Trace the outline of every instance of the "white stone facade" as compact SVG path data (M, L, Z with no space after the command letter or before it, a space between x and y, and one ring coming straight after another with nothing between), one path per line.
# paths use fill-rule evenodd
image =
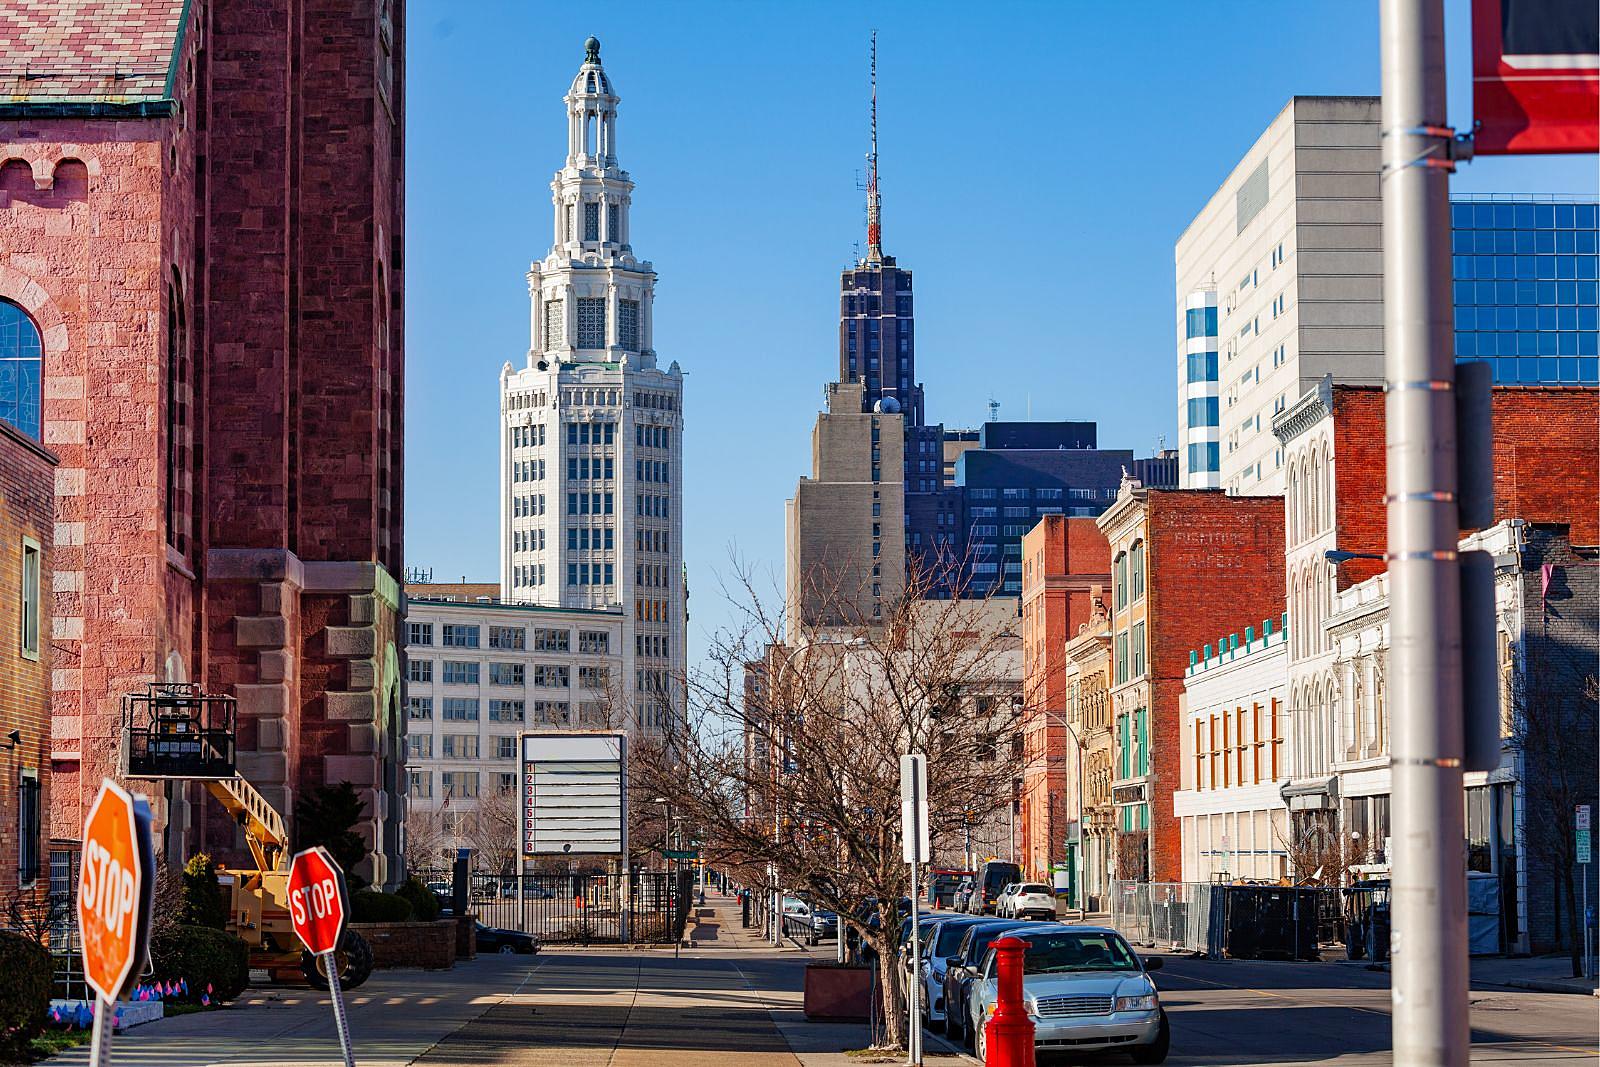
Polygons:
M656 733L682 720L682 680L686 665L686 601L682 538L683 375L676 361L661 370L653 346L653 267L633 254L629 216L633 183L617 162L617 97L601 64L594 39L567 96L568 153L552 182L553 240L549 254L528 270L532 337L524 368L501 370L501 587L510 602L574 608L621 609L626 621L620 652L632 710L626 727Z
M1382 382L1382 306L1381 199L1379 189L1379 103L1376 97L1294 97L1267 128L1180 237L1175 250L1181 485L1186 488L1223 488L1235 494L1274 495L1284 492L1284 459L1271 431L1272 419L1326 373L1339 382ZM1191 359L1203 334L1192 328L1192 308L1215 306L1212 374ZM1206 446L1216 443L1215 464L1207 462Z
M1240 879L1276 881L1289 873L1289 813L1279 790L1287 778L1287 634L1280 620L1268 620L1242 634L1231 635L1220 648L1199 650L1186 671L1181 713L1182 743L1181 789L1174 794L1174 811L1181 824L1183 881L1204 881Z
M462 845L489 851L475 820L486 796L507 809L517 796L517 738L523 731L608 729L624 720L615 695L621 678L625 620L621 609L569 609L500 603L467 597L451 601L429 599L427 590L411 587L406 615L408 804L413 822L419 827L438 812L429 849L446 852Z

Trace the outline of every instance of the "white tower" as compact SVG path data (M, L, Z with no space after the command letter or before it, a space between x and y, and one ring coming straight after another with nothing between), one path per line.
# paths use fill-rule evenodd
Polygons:
M682 559L682 374L677 363L659 370L652 335L653 267L633 255L629 217L633 181L617 164L617 97L599 58L599 40L589 37L584 61L567 94L567 158L552 180L553 240L549 254L527 271L531 305L531 344L522 370L507 363L501 372L502 592L507 601L572 607L625 607L623 677L615 683L619 724L653 733L681 720L681 681L686 663L686 598Z

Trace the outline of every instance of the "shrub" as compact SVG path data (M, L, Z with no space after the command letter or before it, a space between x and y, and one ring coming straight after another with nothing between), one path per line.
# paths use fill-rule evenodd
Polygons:
M295 806L295 852L319 845L326 848L344 873L348 884L352 889L361 888L365 884L354 871L369 855L364 839L356 830L365 817L365 804L349 781L329 785L315 786L302 793Z
M213 999L233 1000L249 985L249 946L240 938L221 930L195 925L176 925L152 934L151 952L154 981L186 980L192 999L198 1000L210 984Z
M189 860L181 875L182 888L177 923L220 929L226 928L229 905L219 882L214 861L206 853L199 853Z
M398 889L396 894L411 903L414 917L417 921L430 922L437 919L441 910L441 904L436 894L415 877L411 877Z
M390 894L368 889L357 891L351 895L351 921L361 923L410 921L413 916L413 905L407 898L398 894Z
M52 964L48 953L41 945L17 933L0 931L0 975L6 976L0 983L0 1049L17 1049L44 1027L49 1007L52 982Z

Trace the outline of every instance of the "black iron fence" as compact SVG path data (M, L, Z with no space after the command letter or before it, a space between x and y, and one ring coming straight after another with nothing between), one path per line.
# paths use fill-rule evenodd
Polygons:
M627 876L591 873L528 873L521 878L478 871L469 873L468 909L486 926L533 934L545 943L670 943L682 939L692 901L693 875L688 872L634 872ZM415 869L411 872L450 906L454 897L452 872L441 869Z

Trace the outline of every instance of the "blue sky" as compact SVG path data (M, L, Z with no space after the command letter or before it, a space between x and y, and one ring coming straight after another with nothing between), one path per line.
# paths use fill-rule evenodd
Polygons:
M582 5L504 0L414 0L408 5L407 326L407 563L432 568L437 580L497 577L497 374L503 361L522 361L528 344L525 269L550 246L549 178L565 152L562 96L582 59L584 37L595 33L621 101L618 155L637 183L632 220L635 250L657 268L656 349L686 369L685 546L691 585L691 649L726 616L717 588L732 551L760 566L782 569L783 503L809 465L811 424L837 363L837 284L865 234L860 180L867 137L868 33L879 30L880 161L885 250L916 273L918 368L931 421L975 426L993 395L1004 418L1095 419L1101 444L1146 453L1175 434L1173 241L1291 94L1369 94L1378 91L1377 0L1088 3L611 2ZM1484 159L1463 167L1452 188L1461 191L1594 191L1594 158ZM1448 0L1453 124L1470 123L1466 0Z

